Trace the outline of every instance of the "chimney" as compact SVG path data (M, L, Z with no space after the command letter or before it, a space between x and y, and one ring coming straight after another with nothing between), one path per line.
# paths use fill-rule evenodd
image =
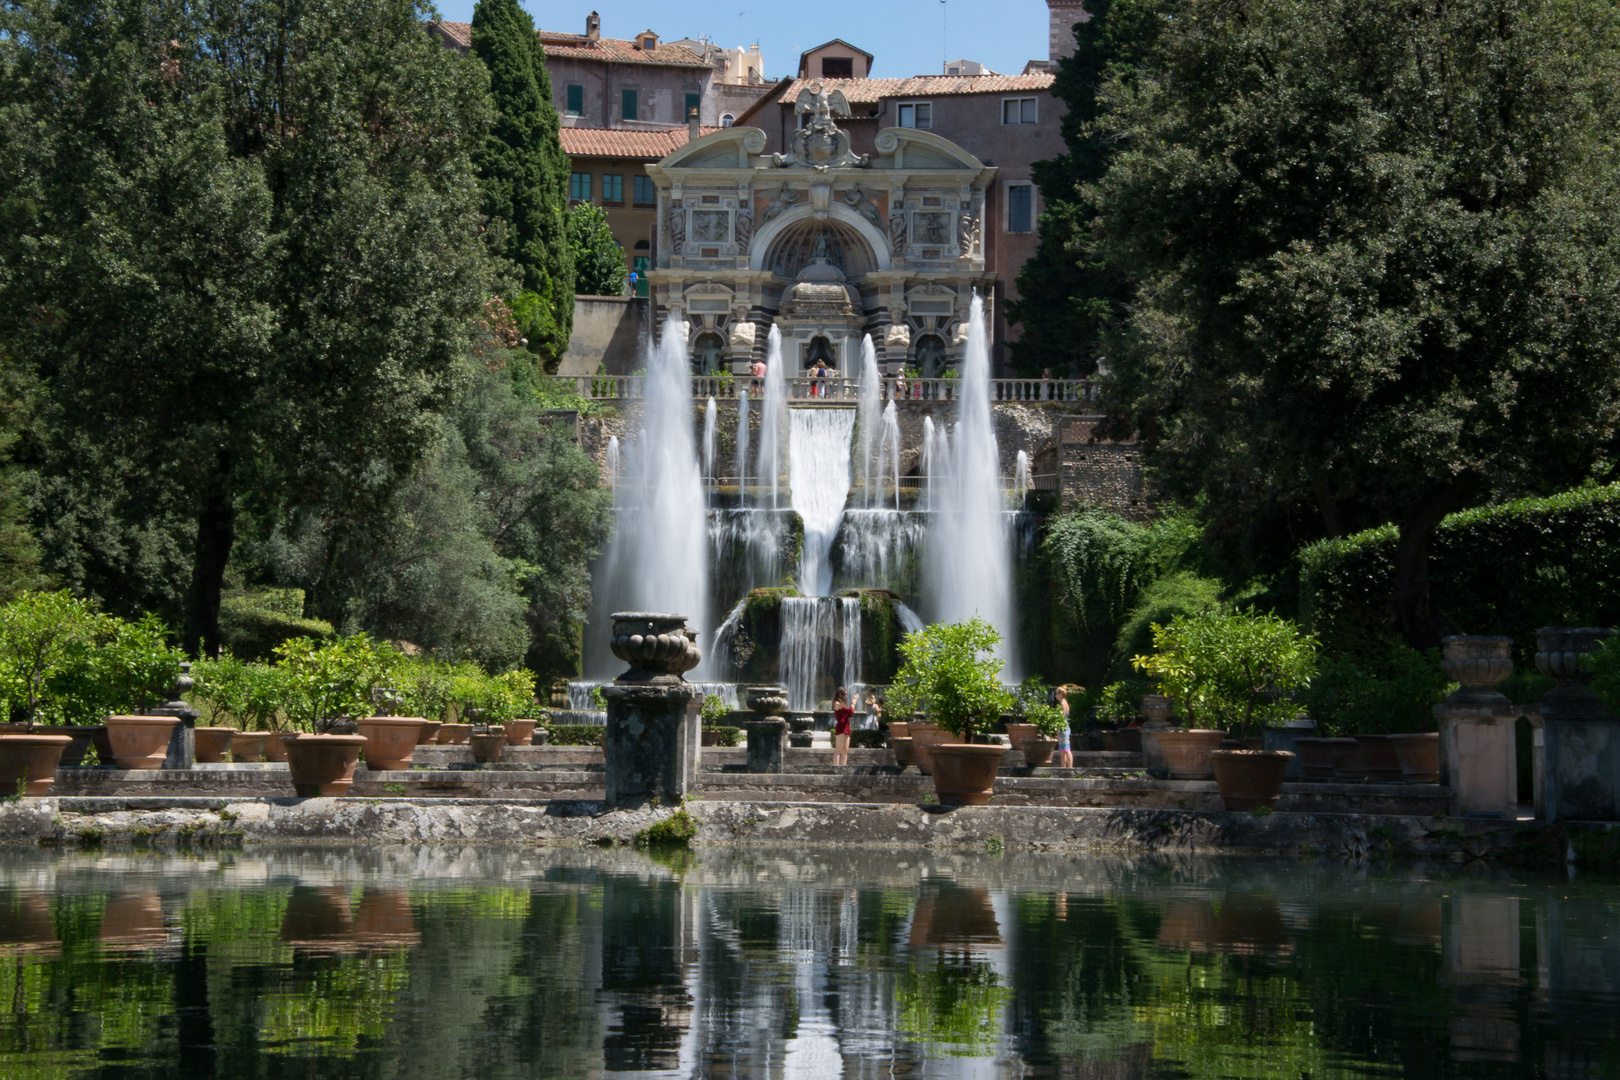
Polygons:
M588 14L586 21L586 30L585 35L588 40L595 41L599 39L600 33L600 19L597 11L593 11Z
M688 119L689 141L696 141L701 135L700 115L698 109L694 108L688 111Z

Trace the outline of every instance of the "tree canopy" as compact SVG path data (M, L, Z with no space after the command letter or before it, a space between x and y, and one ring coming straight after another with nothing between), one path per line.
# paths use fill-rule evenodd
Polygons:
M601 209L590 203L582 203L569 210L569 236L577 275L576 290L580 295L617 296L623 294L626 275L623 247L613 238L605 215Z
M1103 84L1095 134L1119 147L1105 175L1082 191L1097 207L1098 254L1139 286L1130 317L1108 340L1113 400L1133 416L1164 475L1234 515L1303 494L1315 500L1329 534L1343 531L1346 506L1399 524L1401 536L1392 620L1412 644L1425 648L1454 627L1427 603L1427 539L1444 514L1490 493L1547 490L1580 482L1609 468L1620 401L1618 212L1620 16L1614 4L1480 0L1419 7L1390 0L1185 0L1168 4L1151 59L1130 77L1116 70Z

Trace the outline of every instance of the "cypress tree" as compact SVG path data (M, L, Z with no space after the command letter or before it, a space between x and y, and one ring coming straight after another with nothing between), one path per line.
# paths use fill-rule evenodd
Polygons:
M567 228L568 160L559 142L559 123L543 52L531 16L514 0L478 0L472 20L472 49L488 69L497 118L476 161L492 250L516 264L519 292L510 303L533 352L552 362L566 350L573 318L575 275Z

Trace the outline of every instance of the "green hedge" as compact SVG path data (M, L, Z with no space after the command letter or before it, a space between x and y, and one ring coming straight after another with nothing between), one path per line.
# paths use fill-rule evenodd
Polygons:
M327 622L302 617L303 590L276 589L230 594L222 597L219 616L222 643L239 659L251 661L268 661L273 659L275 647L288 639L299 637L320 641L335 637L334 628Z
M605 733L605 725L550 724L546 722L545 726L548 733L548 746L601 746Z
M737 747L742 740L743 732L742 728L731 726L713 726L705 725L702 730L706 733L712 731L719 734L718 743L719 747Z
M1444 519L1429 551L1432 601L1469 633L1511 635L1521 657L1534 653L1534 630L1545 625L1615 625L1620 622L1620 485L1608 485L1466 511ZM1393 583L1397 528L1386 526L1344 538L1318 542L1301 551L1301 620L1319 639L1325 655L1351 658L1372 668L1380 667L1395 636L1389 626L1387 602Z
M850 749L881 749L886 745L887 731L871 730L857 730L851 732Z

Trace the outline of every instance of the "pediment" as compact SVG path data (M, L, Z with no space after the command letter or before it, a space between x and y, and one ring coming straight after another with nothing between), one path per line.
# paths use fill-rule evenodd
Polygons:
M733 127L710 133L672 152L659 163L662 168L729 168L748 167L752 156L764 151L767 137L762 130L750 127Z
M889 159L881 166L900 169L982 170L986 167L974 156L953 142L929 131L906 128L888 128L878 133L874 144L877 152Z

